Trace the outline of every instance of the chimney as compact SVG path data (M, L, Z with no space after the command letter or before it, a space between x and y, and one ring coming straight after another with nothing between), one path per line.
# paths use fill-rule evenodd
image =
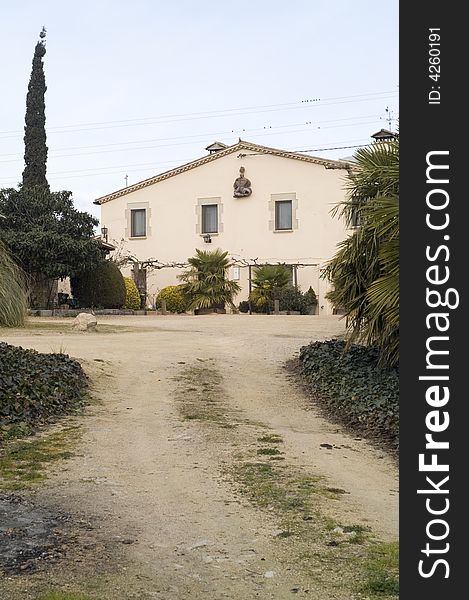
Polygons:
M216 141L211 144L205 148L209 153L209 154L213 154L220 151L225 149L228 147L227 145Z

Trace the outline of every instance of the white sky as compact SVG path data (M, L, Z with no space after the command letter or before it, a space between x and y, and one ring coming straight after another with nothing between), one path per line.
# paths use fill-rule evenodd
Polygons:
M62 0L23 0L2 5L2 34L0 41L3 80L0 117L0 187L14 187L20 181L23 168L23 132L26 94L34 48L42 25L47 27L47 53L44 60L46 79L46 123L49 149L48 178L52 190L72 189L77 207L99 216L99 208L91 204L95 198L125 186L125 174L131 184L206 154L205 147L216 139L230 145L240 138L287 150L316 150L310 154L331 158L350 156L354 149L321 150L327 148L365 144L373 132L387 127L386 106L398 118L398 0L288 0L240 0L236 1L194 0L82 0L73 3Z

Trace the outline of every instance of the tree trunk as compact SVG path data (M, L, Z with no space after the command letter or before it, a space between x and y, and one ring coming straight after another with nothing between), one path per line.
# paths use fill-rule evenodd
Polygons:
M45 309L53 308L56 303L58 291L58 281L59 280L47 277L41 274L33 274L31 278L30 297L30 304L32 308Z

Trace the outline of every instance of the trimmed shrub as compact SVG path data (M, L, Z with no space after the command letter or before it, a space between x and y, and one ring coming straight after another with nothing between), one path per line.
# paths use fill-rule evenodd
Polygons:
M126 299L126 289L124 278L117 265L113 261L105 260L93 270L84 272L77 276L71 279L71 286L73 295L81 307L86 308L92 307L113 308L122 308Z
M251 295L251 305L253 313L269 313L273 308L274 299L279 299L279 311L296 311L303 315L310 314L317 301L313 302L316 297L314 290L311 288L304 294L293 286L289 285L277 289L272 292L272 305L262 300L259 303L259 295L255 289ZM248 312L249 308L249 303L246 301L240 303L239 308L240 312Z
M276 291L276 297L279 301L279 310L284 311L297 311L301 314L309 314L311 308L308 304L305 295L298 289L293 286L287 286Z
M189 301L182 289L181 284L176 286L167 286L160 291L155 302L156 308L160 309L162 300L166 301L166 308L169 312L178 313L183 313L187 311L189 306Z
M398 449L399 423L399 375L397 367L387 368L378 367L379 349L358 345L352 345L345 351L346 345L344 341L330 340L325 342L315 342L301 348L300 353L300 364L305 381L317 400L336 418L353 429L370 436L391 444L394 448Z
M313 288L310 286L308 290L304 293L304 297L306 301L307 305L310 309L310 310L314 308L318 304L318 300L315 292Z
M139 310L141 306L141 299L138 290L137 286L132 278L125 277L124 280L126 291L126 297L124 305L124 308L129 309L135 310Z
M0 342L0 439L10 426L21 423L34 424L44 421L56 414L69 413L83 405L86 399L88 384L87 378L79 363L64 354L45 354Z
M242 313L248 313L249 311L249 302L247 301L242 301L239 303L238 310Z

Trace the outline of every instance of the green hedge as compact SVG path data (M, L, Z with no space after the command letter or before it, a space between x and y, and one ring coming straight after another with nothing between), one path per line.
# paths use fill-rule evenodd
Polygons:
M124 305L125 309L139 310L141 306L141 299L138 290L137 286L132 278L125 277L124 279L126 291L126 297Z
M112 260L105 260L94 269L81 273L71 279L71 285L73 297L78 300L79 306L85 308L98 307L96 308L118 309L124 306L126 298L126 289L124 278L117 265Z
M187 311L190 303L189 300L184 293L180 284L175 286L168 286L160 290L155 302L156 308L161 309L163 299L166 303L166 310L173 313L183 313Z
M387 369L378 366L379 353L376 349L353 344L345 353L345 342L336 339L323 342L314 342L300 349L300 363L303 376L310 390L325 409L346 425L361 433L380 440L398 448L399 424L399 376L397 368Z
M298 289L293 286L285 286L275 291L274 297L279 300L279 311L293 311L298 312L303 315L311 314L317 303L316 295L313 289L310 287L307 292L303 293ZM267 313L274 308L267 305L257 305L255 295L251 293L251 308L253 313ZM247 313L249 310L249 301L240 301L238 308L241 313Z
M88 380L79 363L64 354L44 354L0 342L0 439L10 426L21 423L34 425L57 414L72 412L84 404L87 396Z
M300 290L292 286L287 286L277 291L276 297L279 301L279 311L296 311L303 315L310 314L314 304L310 301L311 296L309 291L303 294ZM313 294L315 292L310 288Z

